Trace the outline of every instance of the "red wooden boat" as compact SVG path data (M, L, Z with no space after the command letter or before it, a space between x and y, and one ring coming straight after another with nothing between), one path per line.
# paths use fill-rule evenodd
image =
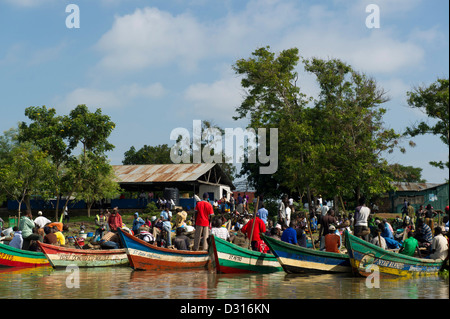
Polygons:
M148 270L171 269L206 268L210 265L210 257L207 251L186 251L163 248L152 245L130 234L119 229L118 233L126 251L130 265L134 270Z

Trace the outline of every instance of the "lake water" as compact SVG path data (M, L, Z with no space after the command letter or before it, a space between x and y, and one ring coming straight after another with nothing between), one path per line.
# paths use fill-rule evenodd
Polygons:
M369 288L365 279L348 275L326 274L322 275L289 275L283 272L268 274L222 275L206 270L194 270L161 272L155 271L134 271L128 267L115 267L91 269L65 270L56 270L45 267L25 269L0 269L0 299L183 299L187 300L224 299L387 299L449 299L449 281L438 277L425 277L410 279L380 279L380 288Z

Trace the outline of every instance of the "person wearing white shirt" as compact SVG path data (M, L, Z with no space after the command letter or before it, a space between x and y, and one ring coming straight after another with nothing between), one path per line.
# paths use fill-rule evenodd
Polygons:
M38 216L34 221L34 223L40 227L38 228L43 228L46 224L51 223L51 221L42 215L42 211L40 211L38 212Z

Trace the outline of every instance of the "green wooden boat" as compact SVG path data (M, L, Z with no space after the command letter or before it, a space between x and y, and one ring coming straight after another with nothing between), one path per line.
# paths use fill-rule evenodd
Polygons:
M437 275L443 263L443 260L436 260L412 257L387 250L367 242L351 234L346 231L346 245L353 271L356 273L366 277L370 275L375 271L379 272L380 276L387 277L406 277L430 275Z
M219 238L212 235L211 234L210 239L209 251L213 265L215 268L217 273L269 273L283 271L283 269L274 255L257 252L239 246Z
M266 236L262 236L262 238L266 243L277 258L286 273L347 273L351 274L352 269L348 255L346 254L322 251L291 244Z
M43 266L50 267L49 261L45 255L41 252L37 252L18 249L2 243L0 243L0 267L36 267Z

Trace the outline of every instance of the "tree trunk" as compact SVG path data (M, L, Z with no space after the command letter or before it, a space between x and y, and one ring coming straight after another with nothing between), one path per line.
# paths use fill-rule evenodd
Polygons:
M59 206L61 195L62 194L58 194L56 203L55 214L55 221L59 220L58 219Z
M312 200L311 195L311 191L309 185L307 187L307 193L308 207L309 213L313 212L313 207L311 207L311 202Z
M87 212L89 218L90 216L91 208L94 202L95 201L91 201L87 203Z

